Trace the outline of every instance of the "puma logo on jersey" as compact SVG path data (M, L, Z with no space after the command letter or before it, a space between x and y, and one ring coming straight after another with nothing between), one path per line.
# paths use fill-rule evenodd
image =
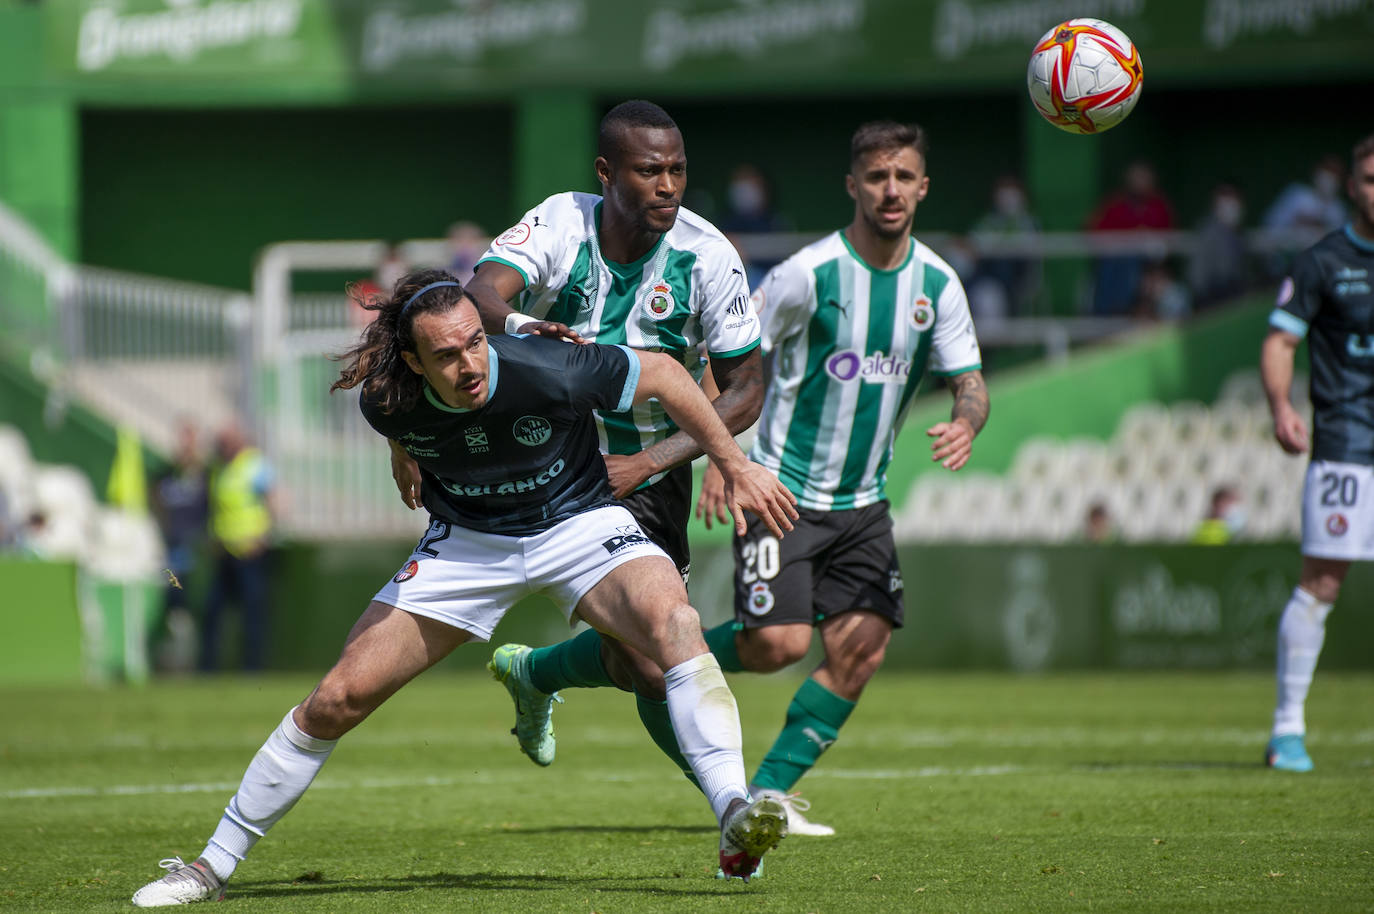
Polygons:
M817 731L810 727L805 727L801 733L817 745L819 751L823 752L831 746L835 741L835 739L824 740Z

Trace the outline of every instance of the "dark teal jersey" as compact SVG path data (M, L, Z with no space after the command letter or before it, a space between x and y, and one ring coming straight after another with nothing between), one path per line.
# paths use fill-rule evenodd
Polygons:
M421 467L423 504L434 517L473 530L520 537L541 532L578 513L614 503L600 448L593 411L623 412L631 407L641 367L637 356L624 346L578 345L534 336L493 336L489 338L489 397L482 407L468 411L448 406L428 387L412 409L387 414L365 396L360 404L364 417L376 431L402 445Z
M1312 459L1374 465L1374 242L1359 237L1348 224L1344 229L1331 233L1296 258L1291 274L1281 285L1276 308L1269 317L1271 326L1309 339L1310 369L1310 395L1314 410Z

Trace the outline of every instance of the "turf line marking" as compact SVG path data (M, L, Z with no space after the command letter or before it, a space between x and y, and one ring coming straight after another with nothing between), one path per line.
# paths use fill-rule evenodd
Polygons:
M208 783L92 786L60 786L0 791L0 800L84 797L161 795L232 792L238 788L238 782L206 782ZM461 777L369 778L347 781L321 780L312 785L311 790L404 789L423 787L451 787L478 784L499 785L524 781L526 774L472 772ZM964 768L932 767L914 769L871 770L861 769L818 769L810 774L835 779L860 780L896 780L933 777L998 776L1029 771L1021 766L983 766ZM608 775L597 772L585 772L581 778L590 781L642 782L663 780L659 775Z

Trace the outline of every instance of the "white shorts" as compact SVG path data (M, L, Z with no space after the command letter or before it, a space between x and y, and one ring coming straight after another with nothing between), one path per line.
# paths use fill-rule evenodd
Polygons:
M1367 465L1314 460L1308 466L1304 489L1302 528L1302 554L1309 557L1357 561L1374 559L1374 467Z
M491 534L432 519L430 527L400 571L376 595L373 600L471 632L477 641L487 641L506 611L523 597L540 592L554 601L570 620L580 599L615 568L631 560L651 556L668 557L644 535L629 512L618 504L580 513L539 534L522 537Z

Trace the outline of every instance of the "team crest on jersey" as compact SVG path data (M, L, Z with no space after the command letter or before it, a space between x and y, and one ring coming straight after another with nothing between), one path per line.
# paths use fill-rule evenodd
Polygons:
M518 419L512 427L512 433L518 442L526 446L535 447L545 443L551 438L552 428L550 422L542 417L527 415Z
M1337 537L1345 535L1349 528L1348 520L1342 513L1333 513L1326 518L1325 527L1328 533L1332 536Z
M496 246L516 246L525 243L529 238L531 231L530 227L526 222L521 222L502 233L495 241Z
M402 583L413 578L417 575L419 566L417 561L411 559L403 567L393 578L394 583Z
M672 288L666 281L660 280L651 287L644 299L645 308L654 320L662 320L666 318L673 312L675 305Z
M750 613L757 616L763 616L770 612L775 604L775 598L769 585L764 582L756 582L750 587L747 608Z
M915 300L911 317L912 323L917 330L922 332L928 329L934 321L934 310L929 299L923 295Z

